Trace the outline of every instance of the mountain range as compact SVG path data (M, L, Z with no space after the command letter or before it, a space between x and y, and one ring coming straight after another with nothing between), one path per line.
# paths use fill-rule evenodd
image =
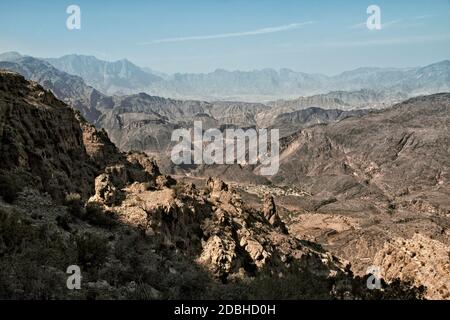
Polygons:
M0 298L8 299L217 299L226 297L232 299L339 299L422 298L425 290L399 278L391 284L383 281L383 291L364 290L368 277L354 276L349 265L315 243L294 237L280 218L272 197L267 195L259 210L247 206L236 191L218 178L210 178L203 190L161 174L156 163L145 154L137 152L121 153L102 131L98 131L71 108L37 83L28 81L16 73L0 70L0 147L2 158L0 165ZM67 290L67 267L76 264L82 272L82 286L77 290Z
M450 178L450 93L417 94L449 90L448 60L421 68L391 69L362 68L333 77L299 74L288 71L229 72L220 70L208 75L155 75L126 61L101 64L105 73L99 77L96 58L68 64L11 53L0 55L0 146L2 157L0 165L0 284L0 296L24 298L176 298L185 297L276 298L415 298L420 297L448 299L450 224L449 182ZM168 159L171 132L177 128L191 128L194 120L201 120L205 128L279 128L281 133L280 170L273 177L261 177L257 165L245 165L174 167ZM141 82L145 88L189 82L194 94L206 77L212 77L202 94L225 97L234 90L249 97L259 92L276 93L277 99L263 103L223 100L182 99L163 97L138 91ZM62 280L68 261L77 261L87 272L88 289L68 296L48 279ZM365 289L365 275L368 265L384 269L384 291L374 292ZM296 83L298 88L319 88L319 82L327 88L307 97L295 92L294 99L280 99L281 92ZM98 71L72 74L62 69L70 68L92 68ZM27 274L25 278L16 277L12 265ZM283 86L280 76L296 79ZM43 258L47 264L36 272L36 266ZM218 73L225 86L212 80ZM331 85L336 78L343 79L335 88ZM110 87L116 94L101 92ZM245 77L238 87L233 81Z
M230 71L218 69L210 73L197 74L191 73L179 73L168 75L139 67L125 59L113 62L104 61L91 56L77 55L73 54L60 57L43 59L58 69L67 73L82 77L87 84L108 95L121 94L132 94L142 92L152 95L179 99L212 100L233 100L255 102L266 102L272 100L297 98L303 96L327 93L331 91L357 91L363 89L382 91L390 95L405 95L412 96L450 91L450 61L446 60L422 67L406 68L360 68L332 76L299 72L288 69L267 69L248 71ZM14 52L9 52L0 55L0 60L7 61L13 61L23 56Z
M367 109L379 107L376 102L383 100L386 105L394 102L381 95L367 90L354 92L328 94L296 99L291 101L278 101L270 105L255 103L228 101L216 101L210 102L195 100L178 100L149 95L144 93L109 96L86 84L83 78L59 70L45 60L29 57L13 56L12 61L0 61L0 67L20 73L28 79L38 82L51 91L59 98L81 112L82 116L98 127L106 130L114 143L124 150L134 149L151 153L156 152L167 151L171 145L170 136L174 128L181 127L191 128L194 120L203 120L204 128L229 126L246 127L273 127L282 128L282 134L286 135L313 123L326 123L339 120L346 116L366 113ZM323 109L366 109L359 112L323 111Z

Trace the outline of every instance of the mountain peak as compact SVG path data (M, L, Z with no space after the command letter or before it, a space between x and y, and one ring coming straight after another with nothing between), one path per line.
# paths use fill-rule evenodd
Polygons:
M81 55L75 54L70 54L58 58L44 59L56 68L70 74L80 76L85 80L87 84L92 86L106 94L130 94L145 90L151 83L163 80L158 76L150 73L142 69L126 59L117 60L112 62L98 59L94 56Z
M21 55L21 54L15 51L11 51L9 52L5 52L0 54L0 61L14 61L24 56Z

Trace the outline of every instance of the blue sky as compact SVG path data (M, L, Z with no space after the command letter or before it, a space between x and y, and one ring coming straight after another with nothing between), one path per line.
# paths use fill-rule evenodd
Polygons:
M126 58L139 65L166 72L209 72L219 68L230 70L248 70L266 68L288 68L298 71L332 74L363 66L392 67L403 67L423 65L450 58L450 0L409 1L349 0L345 1L255 0L218 0L98 1L64 0L44 1L2 0L0 4L0 52L13 51L40 57L55 57L71 53L90 54L106 60L115 60ZM382 30L369 30L364 26L368 15L365 10L373 3L381 7ZM81 30L67 30L66 25L66 7L76 3L81 9Z

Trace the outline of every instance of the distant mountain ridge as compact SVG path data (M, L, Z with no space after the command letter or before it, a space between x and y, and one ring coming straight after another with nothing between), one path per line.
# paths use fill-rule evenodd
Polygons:
M139 67L125 59L113 62L103 61L92 56L78 55L66 55L59 58L43 59L62 71L82 77L87 84L108 95L120 94L120 95L144 92L152 95L179 99L204 100L210 101L219 100L234 100L252 102L264 102L281 99L289 99L305 96L323 94L332 91L356 91L366 89L378 91L384 91L394 95L401 94L408 97L450 91L450 61L446 60L421 67L407 68L379 68L365 67L352 70L333 76L306 73L293 71L289 69L267 69L248 71L230 71L219 69L209 73L179 73L168 75L146 68ZM21 57L17 52L9 52L0 55L0 61L12 61Z
M164 81L161 77L147 72L125 59L120 60L113 62L109 62L97 59L93 56L71 55L62 56L64 57L44 59L58 69L68 73L82 77L90 85L105 93L126 94L135 89L150 86L153 82Z
M192 128L193 121L201 120L205 129L213 127L222 129L231 126L245 128L251 127L262 128L279 128L282 138L299 130L313 125L337 122L347 117L359 117L369 113L371 109L382 109L409 98L408 94L390 90L381 91L365 89L354 91L337 91L289 100L279 100L264 104L233 101L213 101L173 99L142 93L126 95L107 95L87 84L83 78L60 70L45 60L9 53L5 55L0 55L0 60L7 58L12 61L0 61L0 67L20 73L27 78L38 82L51 91L59 98L81 112L84 117L99 128L104 128L113 142L122 150L129 150L133 149L158 154L167 152L172 144L171 134L175 128ZM414 71L418 74L423 74L425 84L428 73L440 73L441 84L446 84L445 77L446 72L438 64ZM361 69L355 73L366 72L366 69ZM272 74L271 70L264 70L265 73ZM372 74L378 70L369 69ZM229 72L222 71L226 76Z
M310 97L295 101L285 101L279 106L270 106L265 104L228 101L217 101L209 102L198 100L179 100L153 96L143 93L119 96L108 96L86 84L82 78L59 70L46 61L31 57L19 57L12 55L15 61L0 61L0 67L22 74L25 78L39 82L47 89L51 90L57 97L81 112L84 117L99 128L105 128L113 142L117 144L122 150L134 149L149 152L166 152L171 144L170 136L174 129L180 127L192 127L193 121L202 120L204 129L212 127L217 128L224 128L228 126L243 127L274 127L281 128L282 135L290 134L301 128L314 124L334 122L348 116L357 116L367 112L343 112L334 110L324 111L324 109L336 109L347 110L354 109L352 96L356 94L358 103L356 107L366 109L370 108L370 104L364 106L360 100L375 94L368 92L347 93L344 101L327 95Z
M31 57L18 57L11 61L0 61L0 68L2 68L16 72L24 76L26 79L35 81L39 83L47 89L52 91L54 95L81 112L84 117L90 122L95 123L97 119L101 114L101 109L112 107L112 102L111 98L103 94L97 90L87 85L81 77L68 74L55 68L45 61Z

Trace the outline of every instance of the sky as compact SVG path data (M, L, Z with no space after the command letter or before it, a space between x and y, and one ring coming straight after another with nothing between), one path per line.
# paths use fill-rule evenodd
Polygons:
M125 58L140 66L168 73L184 72L210 72L216 69L237 70L250 70L266 68L287 68L298 71L331 75L360 67L406 67L421 66L450 58L450 0L395 0L349 0L343 1L329 0L166 0L128 1L56 0L51 1L19 0L1 0L0 5L0 52L17 51L23 54L41 57L57 57L71 53L93 55L100 59L112 61ZM69 5L78 5L81 11L81 30L69 30L66 26L67 15L66 10ZM381 30L369 30L365 24L369 15L366 11L369 5L378 5L381 10Z

